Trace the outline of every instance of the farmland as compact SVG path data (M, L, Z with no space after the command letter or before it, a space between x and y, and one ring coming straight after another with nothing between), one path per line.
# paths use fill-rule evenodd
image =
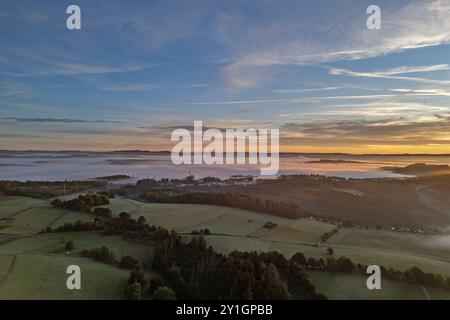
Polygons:
M128 272L84 258L37 255L18 255L11 271L0 285L0 299L115 299L120 298L121 292L124 288ZM71 291L66 289L66 278L67 280L66 268L70 265L78 265L83 271L83 289ZM0 256L1 261L4 256Z
M426 295L423 290L426 290L431 299L450 299L450 293L444 291L439 289L421 288L420 286L387 280L382 280L382 290L367 290L365 283L365 279L362 275L348 274L340 274L325 272L310 272L310 276L317 289L325 294L331 299L342 300L342 299L381 300L401 299L408 300L421 300L426 299Z
M278 251L289 257L299 250L306 255L325 259L327 255L325 248L329 246L333 248L338 256L347 256L357 263L366 264L377 264L404 270L416 265L429 272L435 272L450 275L450 248L440 241L446 236L377 230L368 230L343 227L321 247L316 246L320 240L321 235L334 229L334 225L307 219L298 219L294 220L276 216L239 209L216 206L188 204L171 204L145 203L133 200L117 198L109 206L116 215L122 210L128 209L132 216L136 218L142 215L152 224L164 226L169 229L173 229L185 235L186 239L190 238L189 233L194 230L208 228L212 234L206 236L207 242L220 252L228 253L234 250ZM262 228L268 220L279 224L276 228L269 230Z
M67 234L49 234L26 237L0 245L0 299L117 299L122 297L129 271L124 270L86 258L79 257L82 250L105 246L112 250L115 257L120 258L126 255L131 256L151 266L152 247L125 241L119 236L103 236L96 233L71 233ZM67 291L66 284L67 275L65 271L69 265L78 265L83 271L83 286L82 290ZM69 256L64 249L64 244L68 241L74 241L75 249Z
M325 248L333 247L335 256L347 256L356 263L381 265L402 270L417 266L428 272L450 275L450 259L449 250L441 236L379 230L341 227L326 243L320 243L322 235L335 229L335 225L308 219L291 219L251 211L212 205L147 203L124 198L114 198L106 207L110 208L115 216L126 210L133 218L144 216L150 224L162 226L179 232L185 241L190 240L192 231L209 229L205 239L216 251L226 254L234 250L247 251L277 251L288 257L299 251L310 257L326 259L329 255ZM92 221L94 216L90 214L51 208L48 201L2 197L0 203L8 204L3 227L0 232L0 280L0 298L52 299L56 298L111 299L120 297L127 278L127 272L80 256L82 250L103 246L109 247L118 260L127 254L151 266L153 247L123 240L121 236L103 236L96 232L85 232L37 234L48 226L53 228L77 221ZM365 277L358 274L349 275L324 272L311 272L311 278L318 290L335 299L350 299L360 297L364 299L424 299L422 289L411 285L386 280L383 292L368 292L365 286ZM83 266L86 290L81 293L71 292L65 289L65 267L72 263ZM450 293L440 290L429 289L430 296L437 299L450 298ZM75 245L73 252L68 256L63 248L66 241L73 241ZM2 236L5 240L8 234L27 234L2 243ZM277 225L273 228L264 228L268 221Z

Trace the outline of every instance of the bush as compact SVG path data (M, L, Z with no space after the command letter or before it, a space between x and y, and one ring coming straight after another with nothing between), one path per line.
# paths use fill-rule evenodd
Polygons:
M158 287L155 291L153 298L155 300L176 300L175 292L169 288L167 287Z
M108 208L95 208L93 212L93 214L99 217L108 218L112 218L112 210Z
M65 250L67 251L71 251L75 249L74 242L72 241L68 241L65 245Z
M124 256L119 263L118 266L123 269L131 269L135 267L138 262L137 260L130 256Z

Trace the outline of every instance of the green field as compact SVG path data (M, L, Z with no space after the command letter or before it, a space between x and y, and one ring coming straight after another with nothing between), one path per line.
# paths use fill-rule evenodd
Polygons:
M121 298L128 276L128 270L124 270L80 256L81 250L105 246L111 250L117 260L126 255L131 256L147 265L151 265L153 250L151 246L139 244L123 240L121 236L104 236L98 233L88 232L79 233L45 234L25 237L0 245L0 299L112 299ZM68 291L65 282L68 276L65 272L66 268L72 264L80 266L82 273L82 290ZM68 256L64 249L64 244L68 241L74 241L75 249ZM9 275L7 273L14 259L14 255L16 259Z
M350 258L356 263L360 263L365 265L374 264L390 267L401 270L406 270L413 266L417 266L428 272L438 273L450 276L450 262L437 257L419 255L407 252L384 250L380 250L373 248L343 247L337 247L331 246L335 251L335 256L345 256ZM273 241L269 239L211 235L206 237L207 243L219 252L226 254L234 250L249 251L277 251L288 257L292 256L295 252L302 252L308 257L321 258L325 259L329 256L326 251L327 246L321 247L317 247L310 245L297 244L289 241ZM192 236L186 235L185 238L188 239Z
M391 250L403 252L409 252L424 255L430 255L450 260L450 246L448 241L442 241L449 236L435 235L427 235L402 232L395 232L380 230L369 230L346 228L342 228L339 233L330 238L327 243L331 245L340 245L373 248L381 250Z
M287 238L307 242L318 242L323 233L331 231L335 226L305 219L294 220L268 214L228 207L210 205L192 204L176 204L146 203L128 199L115 198L117 199L112 199L110 204L104 207L110 208L116 216L123 211L130 213L135 218L144 215L150 224L160 225L166 228L175 230L182 233L189 233L193 230L208 228L212 233L247 236L253 236L258 237L262 227L266 222L271 221L278 224L280 228L277 228L264 235L268 238L276 240L286 238L287 233L292 233Z
M14 260L14 256L4 255L0 255L0 285L4 278L8 273L9 269L11 265Z
M355 274L348 274L324 272L309 272L311 280L318 291L326 295L329 299L338 300L350 299L363 300L380 300L378 299L391 300L399 299L408 300L423 300L428 299L420 286L394 281L382 279L380 290L368 290L366 286L366 279L363 275ZM425 288L431 299L450 299L450 293L440 289L432 288Z
M95 217L91 214L82 212L71 211L66 213L57 220L57 221L52 224L52 228L55 229L67 223L74 223L77 221L84 221L82 222L89 221L93 221Z
M307 219L294 220L240 209L207 205L146 203L128 199L114 198L108 206L116 216L123 211L129 212L134 218L144 215L149 223L178 231L186 242L191 238L190 231L208 228L212 234L206 236L207 242L217 251L225 254L234 250L249 251L278 251L288 257L299 251L308 256L327 259L327 246L333 247L336 256L347 256L356 263L381 265L402 270L417 266L426 271L450 276L450 251L440 236L426 235L388 231L342 228L324 244L318 245L323 234L334 229L334 225ZM4 279L0 287L0 298L15 286L21 286L21 280L14 277L29 277L25 271L27 263L43 262L36 270L44 274L47 280L52 279L52 275L46 275L45 270L53 273L72 259L86 263L87 274L94 277L104 268L108 281L103 282L99 279L90 279L92 288L81 294L57 291L61 288L34 280L19 293L10 297L37 298L91 298L98 299L118 297L126 275L122 270L79 257L81 250L104 246L112 250L117 260L127 254L147 264L151 265L152 247L123 240L120 236L104 236L94 232L79 232L59 234L35 234L47 226L55 228L69 222L93 220L93 215L79 212L68 212L50 207L48 202L24 198L6 197L0 199L0 204L6 204L11 217L3 222L0 234L16 234L25 233L30 235L0 245L0 279ZM359 298L366 299L423 299L422 289L406 284L386 281L384 290L378 292L366 290L364 277L360 275L349 275L322 272L310 275L317 287L330 298L343 299ZM432 299L448 299L448 292L427 289ZM70 240L75 242L75 250L68 257L63 249L63 244ZM270 220L278 226L269 230L262 226ZM5 274L10 267L14 256L17 257L11 273L5 278ZM101 287L109 281L113 284L111 292ZM67 279L64 273L54 279ZM39 294L36 288L43 288ZM23 198L24 205L19 204ZM93 288L98 285L98 290Z
M19 255L10 273L3 281L0 286L0 299L117 299L121 297L122 292L126 285L126 280L129 272L85 258L73 257L49 256L23 255ZM66 268L71 265L78 265L81 269L82 290L67 290L66 283L67 277Z
M58 209L47 207L37 207L31 208L25 210L20 213L8 218L4 223L5 228L0 231L0 234L20 234L38 232L44 229L53 222L57 220L64 213L64 209Z
M300 219L294 220L276 216L239 209L216 206L188 204L173 204L145 203L133 200L116 198L109 206L115 214L127 209L135 218L141 215L145 216L150 224L160 225L187 234L194 230L207 228L211 231L212 235L206 237L209 244L221 253L228 253L234 250L278 251L289 257L299 250L308 256L327 258L326 247L330 246L334 249L336 256L346 256L352 259L355 263L367 264L376 264L403 270L408 269L412 266L418 266L425 271L450 275L450 248L436 244L438 236L379 230L367 230L348 228L341 228L337 234L333 236L319 248L315 246L320 240L321 235L334 229L334 225L307 219ZM279 224L276 228L269 230L261 228L268 220Z
M75 233L53 234L45 234L22 238L0 245L0 254L9 255L27 254L40 255L63 256L67 255L63 249L64 245L67 241L73 241L75 245L75 249L71 255L78 255L82 250L95 248L105 246L112 250L116 259L119 259L125 255L129 255L143 262L150 264L154 249L150 246L134 243L129 241L123 240L121 236L104 236L95 232L73 232Z
M11 215L19 213L27 208L38 207L46 204L45 200L40 200L31 198L21 197L0 197L0 219L5 218Z

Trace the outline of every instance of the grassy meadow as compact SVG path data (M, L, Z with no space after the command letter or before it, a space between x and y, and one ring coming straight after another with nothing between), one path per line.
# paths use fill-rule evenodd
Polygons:
M108 206L115 216L126 210L134 219L144 215L150 224L158 225L178 231L186 242L190 239L193 230L210 229L210 234L205 236L207 243L217 251L225 254L234 250L249 251L278 251L288 257L299 251L310 257L327 259L326 247L333 247L335 256L347 256L356 263L381 265L402 270L417 266L428 272L450 275L450 259L449 248L439 242L438 236L380 230L355 229L343 227L325 243L320 243L321 235L334 229L335 225L308 219L291 219L245 210L211 205L146 203L130 199L114 198ZM79 256L82 250L105 246L111 249L116 259L129 255L151 266L153 250L151 246L126 241L120 236L104 236L96 232L85 232L38 234L48 226L55 228L69 222L93 220L93 215L84 213L51 208L48 201L16 197L1 197L0 205L3 218L0 233L0 299L58 299L119 299L129 272ZM326 272L311 272L311 279L318 289L332 299L424 299L425 295L420 287L386 280L382 291L368 291L365 285L365 277L357 274L342 274ZM65 288L65 269L70 263L82 266L84 289L78 292L71 292ZM448 299L450 293L440 290L427 288L431 299ZM76 247L68 256L63 245L68 241L73 241ZM276 227L271 229L263 228L268 221L276 223ZM12 239L7 236L25 234Z

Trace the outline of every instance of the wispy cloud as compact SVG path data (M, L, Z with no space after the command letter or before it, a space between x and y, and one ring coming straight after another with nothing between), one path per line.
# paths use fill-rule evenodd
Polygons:
M161 63L154 63L130 62L119 65L109 65L100 62L94 63L88 63L84 61L79 56L75 56L69 52L62 48L48 48L37 45L32 47L32 50L20 48L5 48L5 54L8 54L8 58L3 63L9 67L14 66L18 71L4 71L3 74L19 77L34 76L55 76L53 75L66 76L96 75L135 72L137 72L161 66Z
M445 85L450 84L450 81L446 80L431 79L425 78L414 77L396 76L398 75L410 73L418 73L447 70L450 70L450 65L446 64L439 64L441 65L419 66L404 66L381 71L364 72L360 72L337 68L329 68L329 75L349 76L356 77L379 78L411 81L424 83L435 84L441 84Z
M311 88L291 89L278 89L272 90L273 92L282 93L300 93L315 92L328 91L341 89L343 87L324 87L320 88Z
M60 118L30 118L8 117L2 117L0 120L5 121L11 121L19 123L74 123L122 123L122 121L114 120L84 120L80 119Z
M196 102L187 102L181 104L196 105L222 105L245 104L255 104L278 103L318 103L330 101L355 100L368 100L390 98L400 97L407 96L433 96L437 94L433 91L415 92L414 91L408 92L399 92L397 93L376 94L356 95L341 95L325 96L303 97L280 99L267 99L245 100L222 101Z
M404 118L388 118L380 120L326 120L310 122L297 123L293 122L287 123L280 128L283 133L282 141L302 145L314 145L318 146L329 145L355 145L364 146L372 144L397 146L398 145L425 145L429 144L438 145L450 145L450 115L445 116L437 116L426 118L421 120Z
M425 89L390 89L390 91L410 95L421 95L440 96L450 96L450 89L436 88L427 88Z
M189 84L181 85L178 87L185 88L203 88L213 86L213 84L209 83L192 83L194 84Z
M149 91L158 89L162 86L154 84L141 84L127 85L123 84L125 85L113 85L105 86L101 87L102 90L114 92L128 92L145 91Z
M411 117L413 116L417 118L422 115L431 115L435 116L435 114L442 113L446 114L450 111L449 107L431 105L429 104L416 102L388 101L390 102L377 101L376 102L360 103L352 105L346 104L333 105L333 106L324 108L320 112L303 114L303 117L313 115L321 117L330 116L345 118L352 117L367 118L393 116L406 116Z
M22 84L8 82L6 81L0 81L0 97L7 97L16 96L25 93L29 91L28 87Z
M223 68L221 74L229 85L239 88L251 87L263 82L268 76L273 67L287 65L307 65L345 60L355 60L369 58L401 51L450 43L450 5L439 0L433 1L415 1L401 8L383 7L383 28L378 32L365 28L365 14L355 19L353 15L350 20L343 14L338 23L342 26L338 37L329 40L329 29L325 29L314 37L307 36L300 26L293 30L286 29L284 37L272 38L269 46L267 42L264 48L255 49L248 46L245 42L241 43L241 52L235 60ZM270 27L263 28L266 34L276 34L280 32L278 24L276 29L271 31ZM254 43L254 40L245 38L245 32L243 38L250 43ZM246 35L256 37L253 32ZM355 14L350 9L348 14Z

